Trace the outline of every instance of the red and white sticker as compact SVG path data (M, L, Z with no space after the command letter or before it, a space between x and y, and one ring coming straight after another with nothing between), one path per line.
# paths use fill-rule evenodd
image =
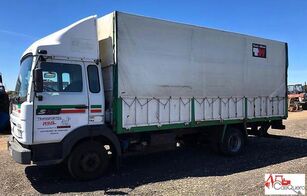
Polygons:
M252 53L253 57L266 58L267 54L265 53L267 53L266 49L266 45L253 43L252 46Z
M305 174L265 174L265 185L264 183L265 191L265 195L305 195Z

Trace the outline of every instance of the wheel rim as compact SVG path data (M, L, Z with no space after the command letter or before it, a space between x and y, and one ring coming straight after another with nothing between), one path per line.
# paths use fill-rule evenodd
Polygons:
M90 153L83 155L83 157L81 159L80 164L81 162L80 166L83 171L88 172L92 172L96 171L99 167L101 163L101 161L98 154L96 153Z
M237 135L233 135L229 138L228 147L229 145L229 150L232 152L238 152L240 150L242 143L241 138Z

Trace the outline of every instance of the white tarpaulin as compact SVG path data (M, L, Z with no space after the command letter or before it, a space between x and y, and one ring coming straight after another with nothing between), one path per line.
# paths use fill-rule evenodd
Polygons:
M119 96L146 97L167 97L171 96L182 97L236 96L285 96L285 69L286 64L285 59L285 43L247 36L243 35L165 21L121 13L118 13L117 25L118 41L119 91ZM253 57L252 52L252 43L266 45L266 58Z

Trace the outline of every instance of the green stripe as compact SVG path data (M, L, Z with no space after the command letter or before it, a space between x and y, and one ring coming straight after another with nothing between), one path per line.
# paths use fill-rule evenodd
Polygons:
M167 124L159 126L155 125L146 126L132 127L129 129L122 128L121 130L118 130L118 134L133 132L142 132L151 131L166 130L170 129L187 128L204 127L209 126L222 125L226 126L227 125L236 124L240 124L244 123L244 119L235 119L231 120L226 120L222 121L218 120L202 121L196 121L194 126L191 122L187 124L183 123L173 124ZM285 118L286 117L269 117L267 118L259 118L249 119L245 119L247 123L252 122L267 122L277 120L281 120Z
M77 108L81 106L85 106L83 105L40 105L36 107L38 108L36 109L62 109L73 108Z
M102 106L100 105L91 105L91 108L102 108Z
M115 126L117 131L117 133L123 133L125 131L122 124L122 113L123 111L122 106L123 108L122 103L122 98L118 98L116 99L115 100L115 104L114 111L115 115L114 113L116 120L113 122L115 122Z

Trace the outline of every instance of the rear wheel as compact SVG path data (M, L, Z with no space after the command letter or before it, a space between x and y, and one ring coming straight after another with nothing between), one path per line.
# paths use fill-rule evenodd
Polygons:
M241 130L234 128L229 128L227 129L222 142L221 141L220 149L223 154L228 155L236 155L240 153L243 149L245 144L244 136Z
M96 141L87 141L81 143L77 145L71 153L68 159L67 163L69 172L75 179L82 180L92 180L100 177L106 172L109 167L110 162L111 158L107 150L104 145Z

